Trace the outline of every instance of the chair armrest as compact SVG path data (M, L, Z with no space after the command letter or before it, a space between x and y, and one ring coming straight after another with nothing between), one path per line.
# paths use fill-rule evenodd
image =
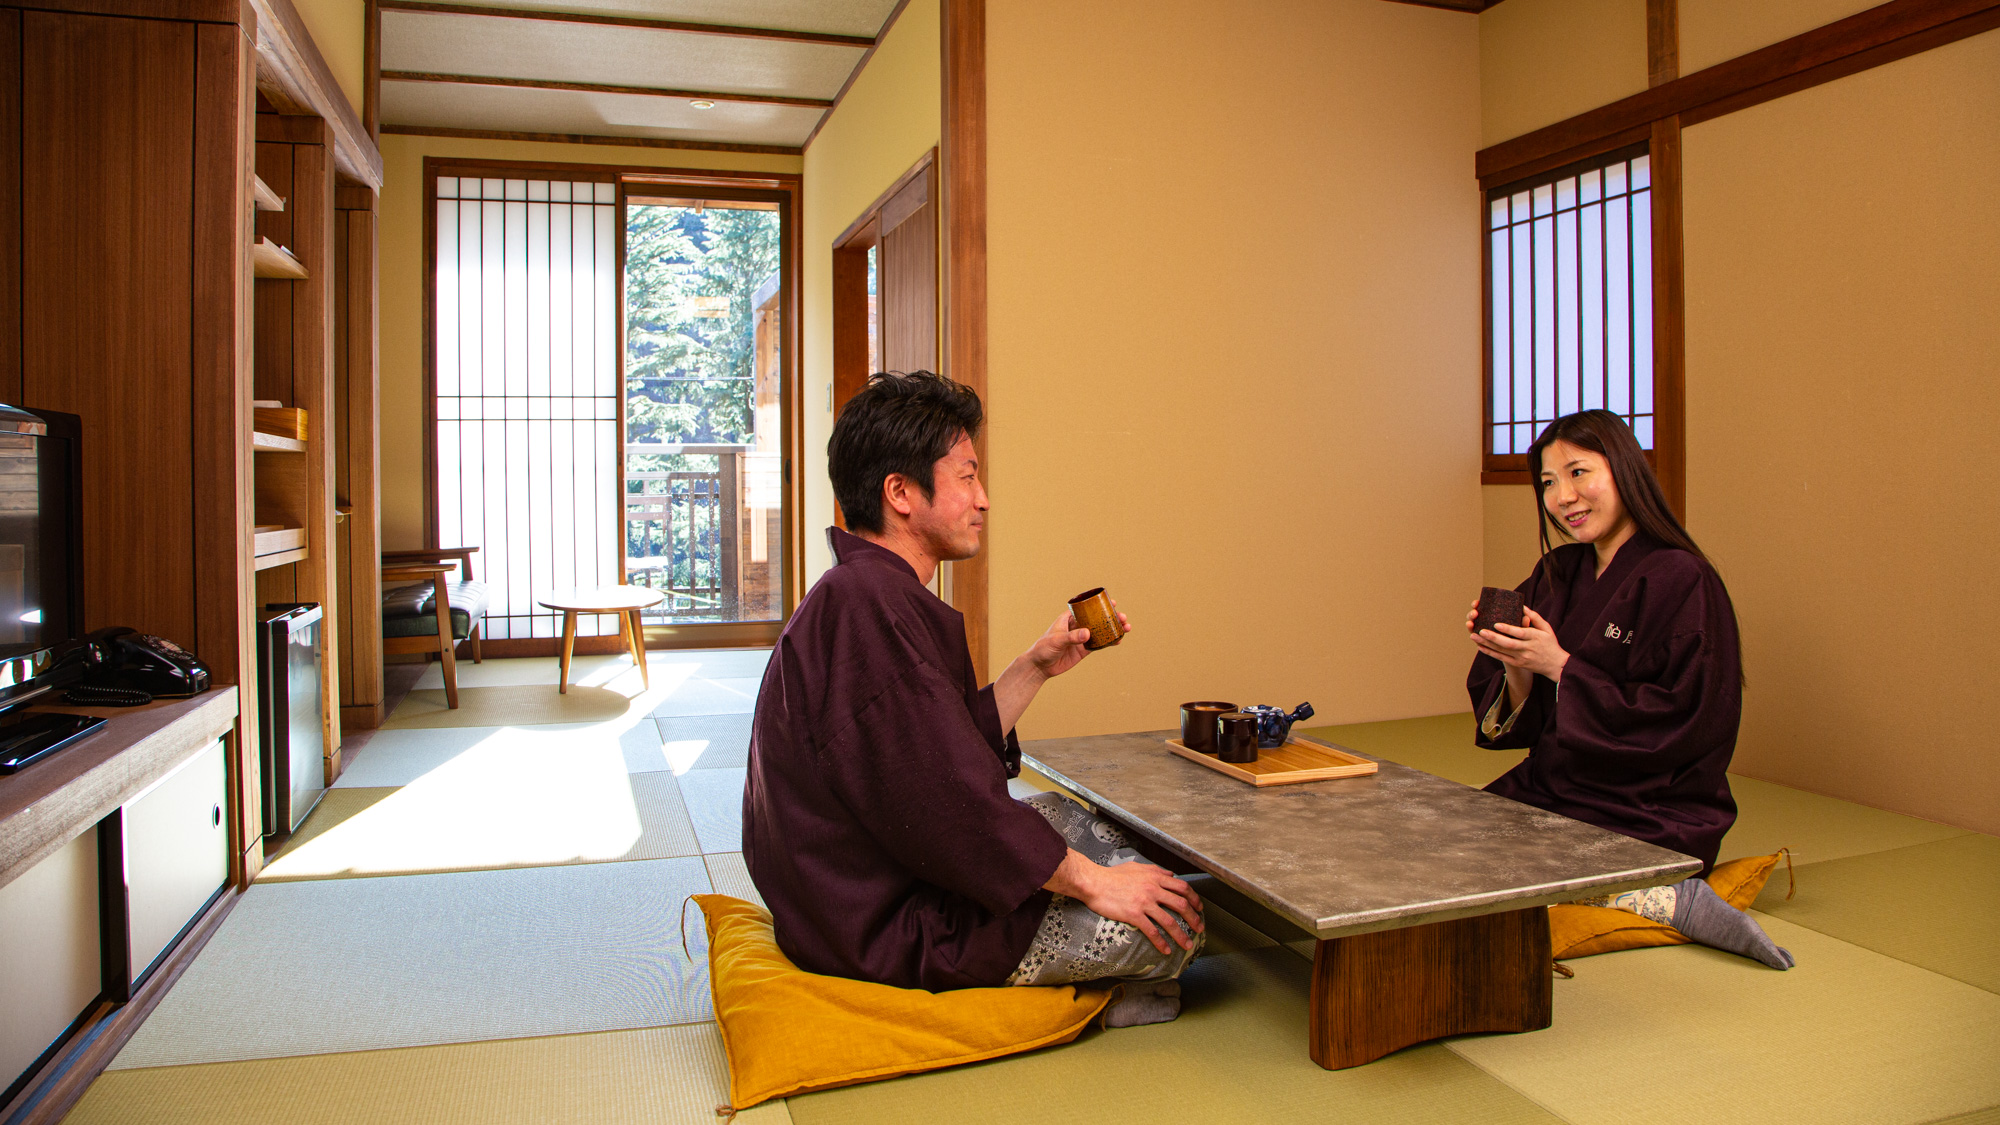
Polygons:
M395 551L384 551L381 556L383 564L423 562L440 563L450 560L456 560L462 580L475 581L471 563L471 556L479 552L480 548L475 546Z

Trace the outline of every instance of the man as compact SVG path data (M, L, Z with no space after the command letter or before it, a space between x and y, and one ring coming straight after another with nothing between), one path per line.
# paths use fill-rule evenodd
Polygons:
M1089 637L1066 613L989 687L976 684L961 616L927 589L940 562L975 556L988 506L972 444L983 417L977 395L944 377L922 373L877 376L844 407L828 446L832 485L851 533L828 529L836 562L801 602L770 659L756 708L743 810L743 851L753 879L772 912L779 946L806 970L925 990L1116 979L1135 983L1109 1017L1113 1025L1171 1019L1179 1012L1177 976L1200 945L1203 924L1198 897L1186 883L1139 857L1115 828L1051 793L1025 803L1010 798L1005 781L1018 774L1020 750L1012 729L1045 681L1078 665Z

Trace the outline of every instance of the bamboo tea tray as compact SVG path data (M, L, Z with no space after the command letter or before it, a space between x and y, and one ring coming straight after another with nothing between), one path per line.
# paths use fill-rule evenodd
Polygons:
M1260 787L1372 775L1378 771L1378 762L1322 745L1292 738L1276 749L1261 749L1257 762L1240 764L1225 762L1216 757L1188 749L1179 738L1166 740L1167 747L1175 754L1247 783Z

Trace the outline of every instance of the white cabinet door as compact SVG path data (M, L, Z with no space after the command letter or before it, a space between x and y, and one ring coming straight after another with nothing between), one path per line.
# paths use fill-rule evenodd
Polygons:
M100 950L98 836L92 828L0 889L0 1029L0 1091L15 1081L100 996L103 972Z
M227 779L223 744L219 739L123 807L123 835L128 903L130 972L135 984L227 880L229 868L228 832L226 827Z

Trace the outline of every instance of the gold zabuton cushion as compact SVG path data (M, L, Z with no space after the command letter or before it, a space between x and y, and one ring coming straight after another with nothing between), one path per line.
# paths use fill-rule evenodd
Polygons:
M1627 949L1688 943L1692 940L1669 925L1658 923L1627 911L1604 907L1563 904L1549 907L1553 956L1557 961ZM1712 889L1730 905L1745 911L1755 901L1783 853L1740 859L1716 865L1706 879Z
M1071 1040L1107 1005L1109 992L1066 986L976 988L932 993L815 974L799 969L777 948L769 913L752 903L719 894L693 895L705 915L713 1004L729 1062L731 1105L739 1111L775 1097L860 1083L1007 1055Z

